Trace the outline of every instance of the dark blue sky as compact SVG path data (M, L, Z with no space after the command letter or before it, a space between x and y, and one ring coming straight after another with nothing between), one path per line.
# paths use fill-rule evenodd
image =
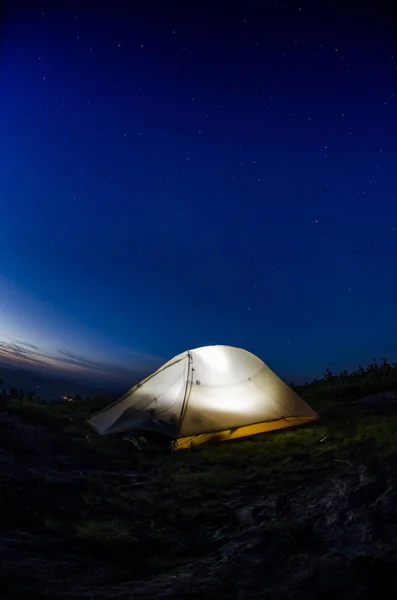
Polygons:
M230 10L230 4L185 4L168 8L152 3L89 3L35 2L10 8L2 28L0 120L1 149L0 284L0 354L5 362L45 364L94 376L133 378L186 349L209 344L232 344L255 352L285 379L304 379L321 374L326 367L342 370L377 357L397 358L396 279L397 230L397 83L395 31L390 13L359 8L303 2L252 2Z

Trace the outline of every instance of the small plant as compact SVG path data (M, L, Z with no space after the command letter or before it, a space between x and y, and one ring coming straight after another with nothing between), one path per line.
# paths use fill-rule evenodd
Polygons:
M102 545L103 546L112 546L130 544L134 543L138 540L132 535L132 527L120 519L115 519L111 520L86 520L76 527L76 534L77 538L85 542L89 542Z

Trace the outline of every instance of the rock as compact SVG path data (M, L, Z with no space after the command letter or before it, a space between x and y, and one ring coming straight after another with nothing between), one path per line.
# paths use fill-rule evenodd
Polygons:
M391 484L381 495L379 495L373 503L372 507L377 514L382 517L387 522L397 522L397 488Z
M80 478L70 473L66 472L65 473L53 471L45 471L39 474L39 476L43 477L46 484L49 485L63 484L72 485L79 483Z
M273 494L266 499L260 498L252 505L244 506L236 511L236 516L239 523L245 525L250 525L273 521L275 519L277 512L277 508L280 503L280 496Z
M3 474L5 471L10 472L14 471L17 467L17 466L12 456L9 452L0 449L0 472Z
M252 524L254 521L253 515L255 507L253 506L246 506L248 507L244 507L237 511L236 515L238 520L241 524Z
M179 554L183 554L187 552L188 551L188 547L182 542L178 542L176 546L175 547L171 549L170 554L172 555Z
M360 404L368 406L375 406L383 408L388 405L396 407L397 399L397 391L388 391L386 392L382 392L361 398L355 401L354 404Z
M215 531L215 532L212 537L214 541L219 541L227 539L229 537L227 533L227 527L223 527Z
M257 528L251 528L237 535L221 548L220 551L222 561L230 561L241 556L257 547L262 542L264 535L264 531Z

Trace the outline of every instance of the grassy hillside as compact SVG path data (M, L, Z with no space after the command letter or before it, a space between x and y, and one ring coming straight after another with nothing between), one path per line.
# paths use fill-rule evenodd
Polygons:
M98 398L50 405L32 399L3 396L0 423L0 546L6 559L0 570L0 582L8 597L73 598L178 598L194 597L253 598L261 594L270 598L334 598L337 594L351 598L367 598L382 580L394 571L397 555L396 467L397 463L397 394L387 393L397 389L397 366L383 361L352 373L333 374L327 371L325 378L296 389L324 419L319 424L173 454L144 443L141 447L113 438L101 438L85 423L88 415L109 400ZM378 392L384 392L369 402L355 401Z

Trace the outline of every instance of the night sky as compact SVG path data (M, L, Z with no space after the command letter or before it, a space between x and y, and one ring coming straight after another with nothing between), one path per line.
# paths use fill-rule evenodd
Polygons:
M328 367L337 371L380 357L397 358L397 275L397 98L396 41L391 14L356 4L356 10L306 1L298 2L267 2L206 3L96 2L16 2L3 19L0 62L0 362L41 366L94 378L133 380L186 349L214 343L240 346L257 354L285 379L303 380L318 376Z

